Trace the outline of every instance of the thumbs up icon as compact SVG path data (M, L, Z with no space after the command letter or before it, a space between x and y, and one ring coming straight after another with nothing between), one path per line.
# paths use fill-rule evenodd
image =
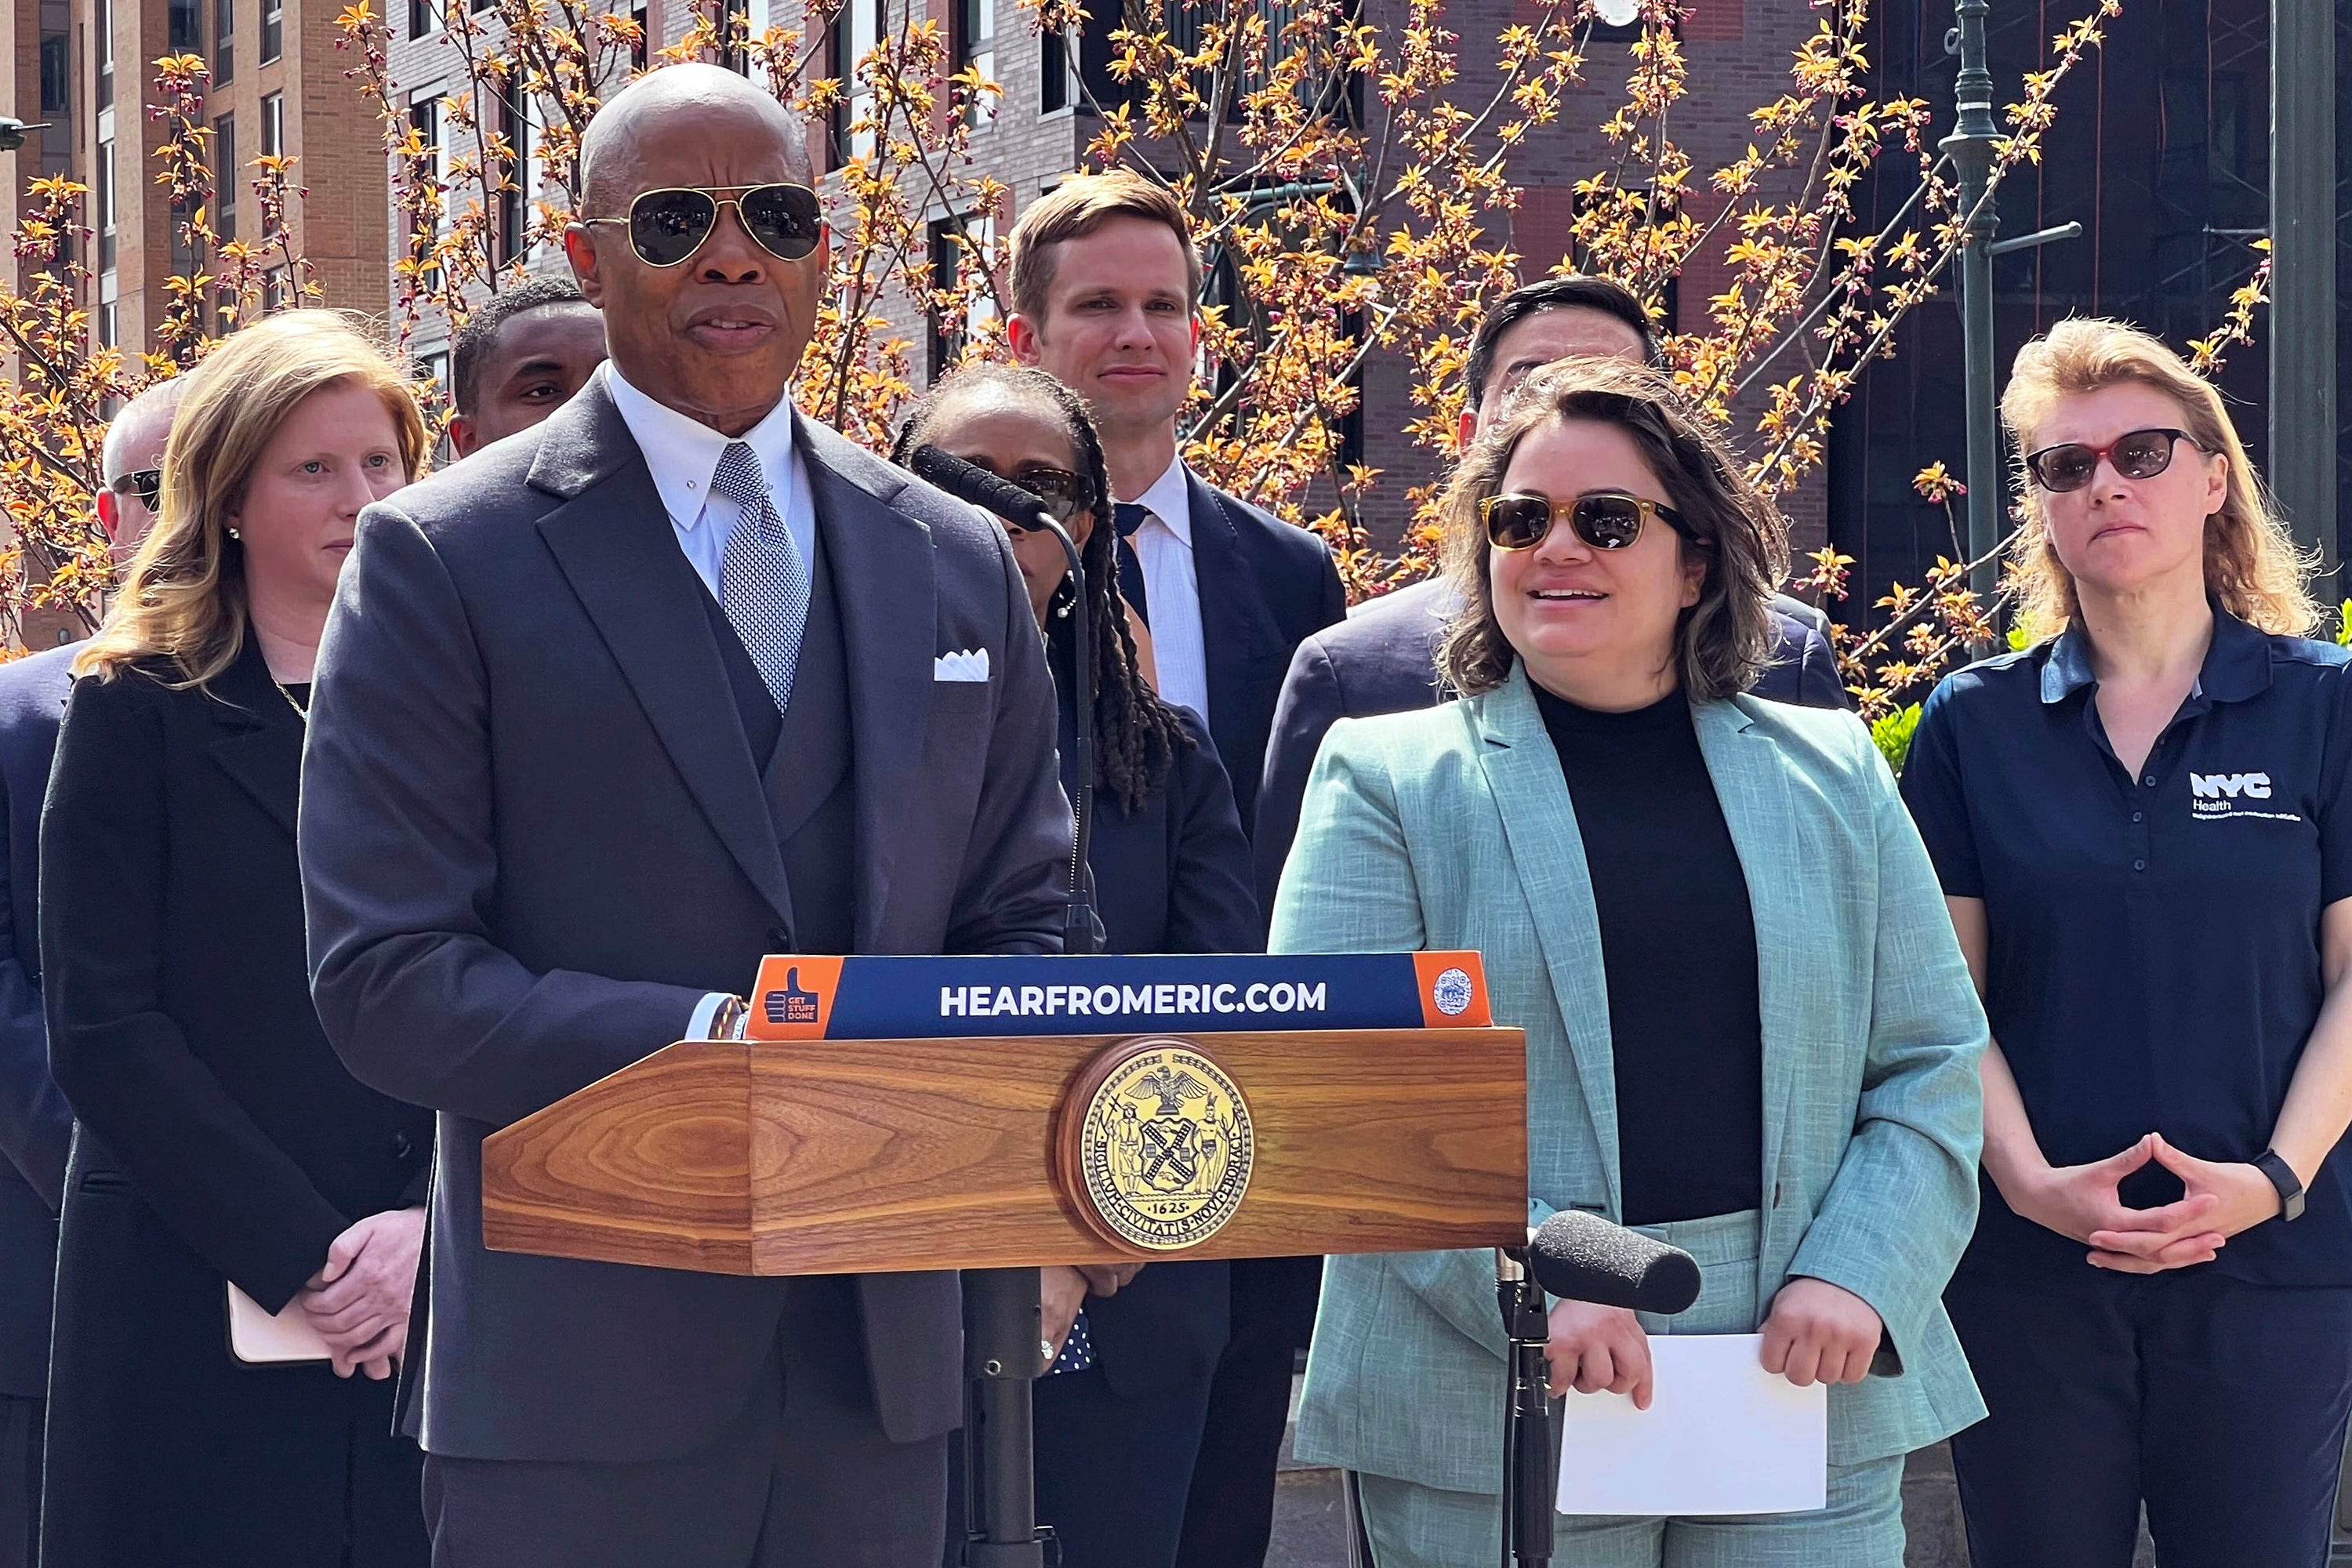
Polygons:
M767 1020L772 1025L816 1025L820 1020L819 998L816 993L800 988L800 969L796 965L787 970L783 987L770 990L763 1000Z

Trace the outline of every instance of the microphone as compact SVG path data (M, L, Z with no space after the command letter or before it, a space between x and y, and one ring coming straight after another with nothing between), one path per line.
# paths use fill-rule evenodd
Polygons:
M1547 1219L1537 1230L1528 1248L1528 1267L1535 1280L1549 1294L1559 1298L1664 1315L1678 1313L1695 1302L1701 1286L1699 1268L1689 1253L1652 1239L1585 1211L1562 1211Z
M934 446L927 445L916 448L908 460L914 474L950 494L992 512L1024 531L1055 527L1040 499L1024 488Z
M916 476L950 495L991 512L1024 532L1046 531L1058 540L1076 594L1072 610L1076 790L1072 854L1064 931L1064 952L1076 955L1096 952L1101 939L1100 924L1093 907L1089 857L1091 843L1095 713L1093 643L1084 565L1076 542L1034 493L955 455L926 443L908 455L908 464Z

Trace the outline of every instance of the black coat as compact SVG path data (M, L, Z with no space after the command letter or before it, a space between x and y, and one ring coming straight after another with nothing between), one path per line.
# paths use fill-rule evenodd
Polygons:
M38 823L76 648L53 648L0 666L0 811L5 811L5 853L0 853L0 1394L39 1399L46 1396L57 1227L70 1136L71 1114L50 1076L39 974L36 919Z
M172 690L139 670L74 685L43 819L41 943L53 1070L78 1119L63 1212L45 1496L46 1568L162 1568L168 1564L402 1564L425 1562L415 1447L391 1435L393 1383L337 1379L324 1364L245 1366L227 1349L225 1279L275 1311L322 1265L331 1239L363 1215L421 1203L430 1164L431 1117L360 1085L329 1047L310 1000L294 829L304 724L247 636L242 658L205 690Z

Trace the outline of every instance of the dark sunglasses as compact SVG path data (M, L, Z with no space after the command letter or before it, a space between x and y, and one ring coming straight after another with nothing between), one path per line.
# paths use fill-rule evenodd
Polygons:
M163 471L159 468L149 468L123 474L110 482L109 489L119 496L134 496L151 510L156 510L159 503Z
M813 188L793 183L742 188L738 195L721 198L712 188L665 188L647 191L634 198L627 218L600 217L583 220L589 225L610 224L625 226L634 252L649 266L665 268L685 263L700 248L716 227L721 209L732 206L753 241L782 260L797 261L814 253L824 229L820 197Z
M1563 504L1538 494L1512 493L1489 497L1481 503L1480 513L1489 542L1497 549L1517 552L1537 547L1549 535L1555 519L1564 512L1576 535L1593 550L1612 551L1628 548L1636 542L1646 521L1654 517L1685 539L1695 538L1676 510L1660 503L1621 491L1588 491Z
M2056 494L2078 490L2092 482L2101 458L2110 460L2118 475L2128 479L2147 479L2161 474L2170 466L2176 443L2187 440L2193 447L2199 446L2194 437L2181 430L2158 427L2129 431L2102 447L2082 443L2064 443L2029 453L2023 460L2031 477L2043 489Z
M1055 522L1066 526L1075 514L1093 509L1096 499L1091 479L1058 468L1042 465L1023 468L1011 474L999 473L985 458L968 456L963 459L1034 495Z

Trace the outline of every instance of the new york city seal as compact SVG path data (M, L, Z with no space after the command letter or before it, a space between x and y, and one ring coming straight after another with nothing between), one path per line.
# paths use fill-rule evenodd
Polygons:
M1075 1169L1066 1173L1069 1194L1105 1238L1154 1252L1180 1251L1206 1240L1231 1219L1247 1189L1254 1155L1254 1136L1247 1104L1238 1086L1206 1053L1186 1041L1154 1038L1118 1048L1108 1071L1077 1112Z

